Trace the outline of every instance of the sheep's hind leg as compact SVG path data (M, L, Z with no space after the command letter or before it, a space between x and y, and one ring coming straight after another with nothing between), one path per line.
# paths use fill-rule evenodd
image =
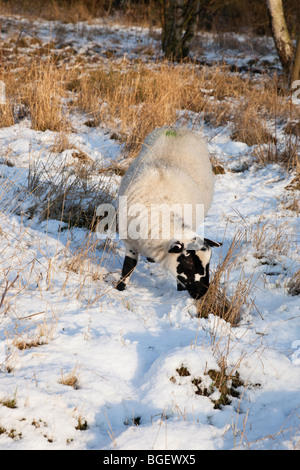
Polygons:
M131 275L133 271L137 264L137 255L132 250L128 250L126 253L123 265L122 272L122 276L116 287L119 291L124 291L129 281Z

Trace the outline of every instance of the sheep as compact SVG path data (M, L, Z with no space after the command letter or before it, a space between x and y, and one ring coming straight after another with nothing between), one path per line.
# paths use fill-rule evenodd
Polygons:
M116 287L120 291L124 290L137 263L139 254L145 257L150 261L159 263L176 278L178 290L187 290L192 298L197 299L205 294L209 286L209 264L211 257L211 247L220 247L221 243L197 236L197 224L202 223L211 205L214 191L214 178L206 144L196 132L183 128L164 127L155 130L147 136L137 157L130 165L122 179L118 193L119 215L119 233L121 222L125 225L125 233L122 237L126 249L121 278ZM173 209L162 215L162 226L159 225L156 210L166 206ZM182 216L184 207L191 208L192 215L188 221ZM163 224L169 222L169 233L165 236L163 230ZM139 234L136 230L137 226L144 228ZM203 209L199 216L199 207ZM149 217L151 216L151 223L149 228ZM130 230L131 223L135 230Z

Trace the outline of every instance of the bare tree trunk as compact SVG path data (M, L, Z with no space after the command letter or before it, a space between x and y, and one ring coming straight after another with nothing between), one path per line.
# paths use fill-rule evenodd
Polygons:
M296 49L294 60L294 63L291 76L291 81L290 79L291 84L295 81L299 79L300 79L300 31L299 31Z
M113 0L109 0L108 5L106 12L106 15L109 16L111 12Z
M162 47L166 57L172 60L179 60L188 56L189 52L189 46L195 32L197 15L198 15L200 0L163 0L162 5Z
M294 53L294 47L288 31L283 10L282 0L266 0L270 18L272 32L275 44L277 51L279 57L284 71L287 76L291 75L290 74L293 63Z

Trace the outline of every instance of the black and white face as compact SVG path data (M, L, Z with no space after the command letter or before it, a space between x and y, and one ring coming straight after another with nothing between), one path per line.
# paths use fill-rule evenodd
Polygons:
M209 265L211 257L211 246L220 246L222 243L214 242L208 239L203 239L201 245L203 245L199 248L193 243L189 244L185 247L184 243L178 241L172 244L169 253L176 257L174 268L174 273L176 276L177 282L181 285L188 291L192 298L197 299L201 298L206 293L209 286Z

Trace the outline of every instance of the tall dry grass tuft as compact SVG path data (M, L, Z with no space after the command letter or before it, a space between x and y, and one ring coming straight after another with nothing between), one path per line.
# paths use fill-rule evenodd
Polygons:
M212 126L230 127L233 139L244 142L255 148L255 160L262 164L274 162L283 164L289 168L295 166L298 159L297 123L300 119L299 111L288 96L281 96L278 90L278 81L276 77L261 77L259 84L248 76L229 73L225 67L200 67L193 63L180 64L156 63L150 65L140 62L133 62L125 59L121 62L110 60L109 65L104 61L91 70L84 69L84 58L80 67L70 68L67 63L57 65L57 60L49 50L49 55L39 60L33 58L27 68L19 67L17 75L14 69L1 71L0 79L6 82L10 105L1 108L0 125L11 125L14 118L20 118L16 109L21 106L25 114L31 118L34 129L43 130L63 131L68 125L68 113L75 108L86 113L86 125L110 127L113 136L125 144L125 153L136 156L145 137L153 128L193 120L194 125L201 126L203 121ZM286 140L282 146L282 139L277 143L277 129L286 124Z
M57 68L53 62L50 60L45 63L34 63L30 69L28 79L26 84L23 88L21 97L24 104L28 106L32 122L33 128L42 131L46 130L59 131L66 126L66 117L64 114L64 109L62 99L66 94L65 82L66 78L66 71Z
M228 322L234 326L238 325L245 307L253 303L249 296L253 285L253 275L250 279L245 277L241 270L239 279L234 290L231 289L230 275L234 265L234 261L240 251L242 242L244 238L243 232L238 232L234 238L229 248L223 261L219 263L216 270L213 274L208 291L203 298L197 301L196 305L197 309L197 313L200 318L207 318L210 313L221 318Z
M247 218L242 218L240 223L242 224L244 231L244 238L246 243L251 244L253 251L253 256L258 259L267 258L275 258L279 255L289 255L295 240L295 233L290 228L289 222L287 221L282 222L281 217L275 218L275 217L271 220L262 212L256 222L248 221Z
M288 256L292 248L295 241L295 233L291 232L290 227L288 222L281 222L280 217L277 221L266 218L263 212L256 222L248 221L247 218L241 218L240 222L242 227L236 234L231 243L223 260L219 262L215 271L212 276L209 288L205 296L196 302L197 313L200 318L207 318L209 314L220 317L234 326L238 325L243 313L248 307L253 308L260 316L260 313L254 303L251 294L257 278L259 274L256 275L254 269L251 276L246 275L241 267L239 276L236 280L234 288L231 281L232 273L237 263L242 266L246 246L250 252L250 256L253 256L257 261L257 267L264 266L278 266L284 270L281 264L282 256ZM298 271L291 280L288 286L288 292L293 295L297 295L300 291L299 284L300 277Z
M12 105L10 103L6 103L4 104L0 104L0 128L3 127L9 127L13 125L15 121L14 122L14 117Z
M68 127L67 111L67 106L64 106L63 98L67 96L66 83L69 72L64 68L57 68L53 59L50 56L46 61L34 60L25 68L19 68L17 74L13 68L7 68L1 71L0 79L4 82L6 86L7 104L0 105L0 127L9 126L26 116L31 118L32 126L35 130L46 131L44 130L59 131Z
M268 132L266 123L264 123L264 119L259 116L253 105L249 103L241 106L239 112L237 112L233 123L233 131L230 137L234 140L244 142L249 146L260 145L266 143L270 143L275 142L275 139L270 132Z
M64 375L62 368L61 371L61 379L57 382L63 385L69 386L75 389L77 389L79 388L78 383L77 371L77 367L75 367L73 371L72 371L66 375Z

